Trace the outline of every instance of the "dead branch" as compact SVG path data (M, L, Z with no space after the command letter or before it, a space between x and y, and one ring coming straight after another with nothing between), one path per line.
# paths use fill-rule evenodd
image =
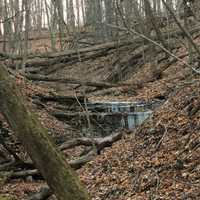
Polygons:
M60 150L64 150L72 148L76 146L82 146L80 145L88 146L97 145L97 140L91 138L87 138L84 137L80 138L73 139L69 141L65 142L61 145L59 147Z
M75 97L75 96L70 95L66 96L68 95L63 96L59 95L48 95L38 94L38 95L33 97L33 98L38 99L42 102L56 102L63 103L72 104L77 102L77 97L79 101L79 102L83 103L84 102L84 98L86 97L79 95Z
M117 87L126 85L128 84L113 84L102 82L85 81L80 80L71 78L55 78L46 76L38 75L29 75L27 74L24 76L30 80L37 81L50 82L54 82L70 84L77 84L83 86L88 86L102 88L106 88Z
M38 175L39 173L40 172L36 169L32 169L34 170L26 170L14 172L11 172L8 176L9 179L24 178L24 177Z
M77 159L70 161L69 162L69 163L72 168L77 170L78 169L79 169L84 165L94 159L97 155L97 151L94 147L92 150L87 153L87 154L82 156Z
M111 135L107 136L103 138L84 138L86 137L81 138L77 138L70 141L68 141L59 146L59 149L62 150L63 150L75 147L76 146L82 146L80 145L89 146L96 146L98 153L100 153L100 151L106 147L108 147L112 146L113 143L121 139L123 135L123 132L121 131L116 133L115 133Z
M83 145L90 146L97 145L97 148L92 148L92 150L87 154L75 160L71 161L69 161L70 166L75 169L80 169L83 165L87 163L96 157L98 151L101 151L103 148L111 146L113 143L121 139L123 134L124 133L120 132L109 136L108 136L104 138L97 138L93 139L89 138L78 138L65 143L58 148L61 150L62 150L74 147L74 146ZM33 195L26 200L42 200L46 199L52 195L53 194L49 188L47 187L45 187L41 189L40 192Z

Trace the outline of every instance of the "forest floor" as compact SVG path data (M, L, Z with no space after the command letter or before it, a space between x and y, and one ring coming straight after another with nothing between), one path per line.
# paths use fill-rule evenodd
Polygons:
M200 77L192 72L180 62L175 62L164 71L158 79L146 82L150 68L149 64L145 64L126 80L130 85L116 88L112 88L90 93L88 98L92 101L100 100L133 101L142 101L161 100L165 102L154 111L152 117L128 135L124 135L123 139L117 142L110 147L105 149L92 161L88 163L78 170L78 173L91 195L93 200L119 200L174 199L200 199L200 127ZM39 84L34 84L19 76L15 81L29 100L29 103L33 110L38 113L40 119L43 125L51 132L58 135L66 134L66 131L71 134L70 130L64 124L48 114L51 106L42 108L33 102L32 96L39 94L55 93L55 90L60 92L60 94L66 93L66 88L61 83L60 86ZM97 59L90 63L86 62L77 65L60 71L55 75L66 74L63 70L66 70L71 77L80 78L84 77L87 80L102 80L108 69L109 62L115 55L108 57ZM0 194L11 195L18 199L23 199L28 195L38 190L44 183L43 181L33 180L29 178L23 179L14 179L4 182L0 189ZM176 55L181 55L185 53L185 49L181 48ZM136 83L140 84L140 80L145 80L140 88L135 87ZM68 155L73 152L67 152Z

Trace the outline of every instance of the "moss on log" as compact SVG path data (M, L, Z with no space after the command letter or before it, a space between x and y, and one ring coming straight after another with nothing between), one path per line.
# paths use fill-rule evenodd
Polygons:
M4 196L0 195L0 200L15 200L15 198L7 196Z
M86 191L80 182L77 175L71 168L61 153L57 150L55 145L52 141L48 134L47 130L43 128L41 124L38 120L36 115L31 112L28 107L25 99L20 91L16 86L15 82L10 78L8 73L5 67L0 66L0 110L7 120L18 138L22 143L25 147L31 158L47 182L49 186L53 192L56 196L58 200L88 200L90 199Z

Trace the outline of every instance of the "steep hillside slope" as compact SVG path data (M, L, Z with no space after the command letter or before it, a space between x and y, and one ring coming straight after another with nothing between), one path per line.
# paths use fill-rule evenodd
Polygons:
M155 112L151 120L147 121L132 134L121 141L115 144L112 148L108 149L94 161L86 165L80 172L82 178L92 195L94 199L126 200L162 199L200 199L200 194L199 190L200 182L199 172L200 168L200 116L200 78L177 83L177 88L170 96L168 100L159 108Z

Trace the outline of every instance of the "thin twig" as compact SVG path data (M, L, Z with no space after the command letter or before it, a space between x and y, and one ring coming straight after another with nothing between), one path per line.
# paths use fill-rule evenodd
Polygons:
M155 151L156 152L160 147L163 141L166 136L168 131L167 130L166 126L164 125L163 125L165 129L164 133L162 137L156 146Z

